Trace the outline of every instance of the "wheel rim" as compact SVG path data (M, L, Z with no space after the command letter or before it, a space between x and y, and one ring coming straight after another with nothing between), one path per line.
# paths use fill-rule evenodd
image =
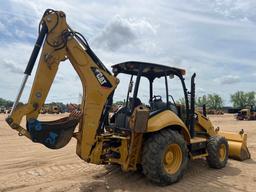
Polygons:
M224 161L226 157L226 148L225 144L221 144L219 150L219 157L221 161Z
M164 167L166 171L170 174L172 174L176 173L179 169L181 165L182 161L182 152L180 146L177 144L170 144L167 148L167 149L164 155Z

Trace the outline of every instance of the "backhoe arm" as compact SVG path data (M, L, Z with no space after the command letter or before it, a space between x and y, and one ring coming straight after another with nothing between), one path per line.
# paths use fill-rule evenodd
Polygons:
M27 67L25 71L25 77L11 112L7 119L8 124L19 132L19 135L24 135L36 142L40 142L50 148L59 148L65 146L73 134L74 128L78 121L74 123L74 119L67 118L59 121L49 122L40 122L36 120L43 105L56 75L60 62L68 59L77 73L82 83L83 91L82 112L82 117L80 120L79 131L75 135L78 141L77 148L77 154L83 159L89 161L96 141L96 135L100 133L103 128L105 119L109 108L112 102L112 97L115 89L118 83L118 79L113 76L101 62L93 52L86 41L81 34L73 31L66 22L66 18L64 13L60 11L46 10L42 18L40 25L41 26L38 39L33 51ZM27 104L23 105L17 105L28 77L31 73L41 46L43 44L38 66L29 99ZM20 125L21 119L26 115L27 129L25 129ZM68 138L64 133L69 134ZM63 143L58 145L58 142ZM62 142L66 139L66 142Z

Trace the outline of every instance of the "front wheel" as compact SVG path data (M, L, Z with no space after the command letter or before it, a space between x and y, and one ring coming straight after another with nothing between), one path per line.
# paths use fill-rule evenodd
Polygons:
M162 185L168 185L179 181L182 177L187 166L188 160L188 152L186 143L182 135L175 131L169 129L165 129L151 136L145 143L143 149L142 164L143 172L147 178L157 184Z
M208 155L207 158L208 165L213 168L219 169L225 167L227 163L228 159L228 155L229 151L228 144L227 140L223 137L217 136L213 136L208 139L207 148Z

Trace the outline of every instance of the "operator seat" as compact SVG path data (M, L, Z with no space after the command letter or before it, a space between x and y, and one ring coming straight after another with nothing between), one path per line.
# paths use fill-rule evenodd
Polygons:
M174 104L170 102L169 101L169 105L167 107L167 103L162 101L162 99L160 98L158 99L156 99L151 102L151 108L152 114L153 114L157 113L155 111L159 112L160 111L167 109L169 109L175 113L175 114L179 115L178 110L175 104Z
M129 98L129 107L130 107L130 109L132 109L132 104L134 104L134 108L136 108L137 106L141 105L142 103L140 99L136 97L135 99L134 98ZM134 103L133 103L134 102Z
M128 124L128 116L130 116L132 112L131 110L132 108L132 104L134 101L134 108L142 104L141 100L138 98L132 99L134 98L129 98L129 105L128 107L124 107L117 111L117 113L115 115L115 126L120 129L127 129L129 127Z
M151 101L151 110L154 111L155 111L166 108L166 106L167 106L165 102L163 102L161 98L158 98Z

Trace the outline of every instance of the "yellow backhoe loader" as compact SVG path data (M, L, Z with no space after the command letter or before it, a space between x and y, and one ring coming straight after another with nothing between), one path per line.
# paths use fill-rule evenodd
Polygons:
M246 108L242 109L237 113L236 118L238 120L256 120L256 111L252 105L250 108Z
M26 69L24 78L10 114L6 120L9 125L18 132L20 136L24 135L34 142L40 143L51 149L58 149L64 147L73 136L77 141L76 153L79 157L89 163L98 164L119 164L123 171L134 171L142 167L143 173L153 182L160 185L168 185L180 180L186 168L189 159L206 158L210 167L219 169L225 166L229 156L241 160L251 158L246 145L246 134L242 132L238 133L222 132L215 128L205 114L197 113L194 108L195 92L195 73L191 79L191 89L188 93L184 80L185 70L151 63L133 61L120 63L112 66L113 74L107 69L94 53L83 36L79 33L72 30L66 22L66 16L63 11L45 10L41 21L39 35ZM83 90L83 96L81 111L74 111L70 116L51 122L43 122L36 119L45 101L61 62L68 59L81 79ZM117 76L122 74L130 77L125 105L119 109L109 118L109 111L111 107L114 93L119 82ZM43 45L39 62L28 102L26 104L17 106L27 80L32 70L39 52L41 45ZM185 106L177 105L169 88L173 85L173 78L178 79L185 99ZM144 78L149 84L148 103L143 103L138 94L145 85L141 83ZM163 80L165 88L161 95L155 94L159 84L154 83L159 79ZM26 115L26 129L20 125L21 120ZM79 127L78 132L73 132L78 123Z

